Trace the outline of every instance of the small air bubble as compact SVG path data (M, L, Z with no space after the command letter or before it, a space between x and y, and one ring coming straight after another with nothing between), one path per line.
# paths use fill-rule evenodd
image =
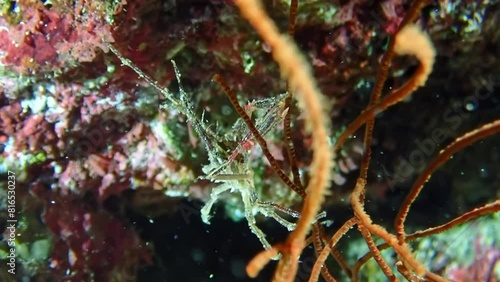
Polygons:
M468 103L465 106L466 110L471 111L473 111L477 109L477 104L471 103L472 102Z
M486 168L481 168L480 171L481 178L482 176L483 178L488 176L488 170Z

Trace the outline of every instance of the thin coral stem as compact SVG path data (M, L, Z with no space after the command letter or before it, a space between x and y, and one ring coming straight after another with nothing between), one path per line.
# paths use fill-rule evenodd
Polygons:
M316 222L313 226L313 233L312 238L314 239L313 242L314 247L317 257L319 257L324 248L322 247L321 230L320 231L321 227L322 226L317 223ZM336 279L331 275L326 267L322 267L320 271L323 278L328 282L336 282Z
M357 226L361 225L365 228L371 233L381 238L391 246L394 250L403 260L409 267L419 275L423 275L427 272L426 268L414 257L411 251L407 245L399 245L396 237L393 235L387 232L387 230L381 226L372 223L372 221L369 216L365 211L363 207L359 201L360 195L364 190L366 184L366 180L358 178L358 181L354 190L351 195L351 204L354 210L354 212L359 221Z
M373 257L373 253L370 251L368 252L360 258L357 261L352 268L352 275L350 276L354 281L354 279L358 279L359 275L359 271L364 264ZM377 249L379 249L381 251L390 247L391 246L387 243L384 243L377 245Z
M442 225L426 229L427 230L418 231L406 236L405 241L409 241L413 240L417 238L425 237L443 232L448 230L456 226L464 223L470 220L484 215L489 214L500 211L500 199L495 201L478 208L476 208Z
M424 185L430 178L432 174L436 170L449 160L452 155L476 142L494 134L500 132L500 120L495 120L463 135L457 139L440 152L417 179L414 184L409 193L406 197L396 217L395 224L397 235L400 244L404 244L405 239L404 224L412 203L418 196Z
M298 8L298 0L291 0L289 14L288 32L288 36L293 37L295 33L296 20Z
M332 248L337 244L341 237L355 225L358 220L354 217L346 221L338 231L333 235L329 241L322 250L317 259L315 263L311 272L311 275L308 281L311 282L318 281L321 269L326 268L325 262Z
M303 188L300 177L299 170L297 165L296 154L292 138L291 137L291 115L290 110L288 110L283 121L284 125L284 138L286 142L286 148L294 183L298 187ZM285 107L289 109L292 105L292 97L290 94L285 100Z
M465 213L462 215L444 224L438 226L432 227L422 231L417 231L405 237L405 242L409 242L417 239L426 237L447 231L459 225L481 216L494 213L500 211L500 199L493 202ZM370 251L358 259L353 268L353 275L358 275L359 270L361 266L374 256ZM385 250L391 246L387 243L383 243L376 246L380 250Z
M364 224L358 224L358 228L364 239L370 251L373 255L373 257L388 280L392 282L400 281L396 277L387 263L383 258L379 250L376 246L370 233L368 230L369 224L365 228ZM358 277L352 277L353 281L358 281Z
M399 29L400 29L408 24L413 23L417 19L420 14L421 9L430 1L428 0L416 0L414 1L413 1L408 11L400 25Z
M252 260L247 264L246 268L246 272L249 277L253 278L257 277L257 276L262 269L264 267L268 264L270 260L277 256L279 253L279 246L275 246L270 249L265 250L261 252L252 258Z
M432 272L427 272L424 276L424 281L435 282L452 282L452 281L445 278L439 275ZM411 279L410 281L412 281Z
M219 74L215 74L213 78L221 87L233 106L236 111L245 123L252 133L259 144L264 154L270 163L273 169L287 186L288 186L292 189L302 197L304 198L306 194L304 190L300 187L297 187L279 167L278 163L269 150L267 146L267 143L243 108L239 104L236 97L234 93L225 82Z
M301 181L296 158L296 154L293 142L291 135L291 113L290 109L292 106L292 101L293 93L287 84L287 90L289 94L285 100L285 107L289 109L286 114L283 122L284 126L284 138L286 142L286 148L288 156L293 177L294 184L299 187L303 188ZM292 0L290 4L289 18L288 29L288 35L293 38L295 30L296 19L298 7L298 0Z
M405 278L409 281L418 281L418 277L417 277L407 269L401 261L399 261L396 263L396 267L399 273Z
M332 246L330 252L330 253L345 273L347 277L351 277L352 272L350 268L347 264L344 258L341 253L336 247L337 246ZM320 233L322 240L326 246L330 240L331 239L327 237L323 229L324 228L320 228Z

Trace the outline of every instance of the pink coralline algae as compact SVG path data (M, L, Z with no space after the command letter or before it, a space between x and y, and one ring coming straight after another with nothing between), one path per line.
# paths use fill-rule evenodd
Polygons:
M46 208L42 218L55 237L53 252L49 260L49 267L52 271L47 278L54 281L64 278L67 281L88 281L92 279L99 281L110 281L118 277L132 277L139 262L149 263L151 259L134 231L122 220L90 205L75 205L76 198L70 195L63 196L50 193L38 185L33 189L46 203ZM128 281L129 279L119 281Z
M17 131L18 131L21 126L22 117L21 112L22 114L22 109L20 103L15 103L17 104L7 105L0 108L0 128L2 129L0 132L0 139L6 142L9 135L13 135Z
M473 260L470 265L462 267L453 267L448 270L449 277L454 281L468 282L481 281L495 282L498 281L495 271L495 267L500 264L500 250L493 245L491 246L484 246L482 238L478 238L474 241L475 255Z
M69 6L58 7L62 10L54 9L49 9L39 2L18 5L23 20L15 22L8 22L6 18L0 18L0 52L3 53L2 63L20 73L47 71L57 68L69 67L76 62L89 62L95 59L97 48L107 50L102 40L113 42L110 27L105 21L103 11L98 9L92 9L91 4L77 4L73 10ZM93 10L93 13L82 14L83 8Z
M39 114L30 117L24 121L22 129L18 131L15 138L22 142L26 142L25 148L18 148L31 151L36 151L37 148L46 147L50 151L47 153L52 153L49 148L51 143L53 144L57 141L57 137L53 131L52 125L45 120L43 115Z

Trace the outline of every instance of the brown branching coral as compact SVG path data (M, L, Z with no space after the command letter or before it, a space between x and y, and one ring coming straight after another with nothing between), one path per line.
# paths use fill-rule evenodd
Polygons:
M235 2L243 15L266 43L279 66L283 77L288 83L288 95L272 107L277 109L269 120L284 122L286 145L290 160L293 180L276 163L263 137L266 132L257 119L252 120L248 110L239 105L235 95L219 74L213 77L221 85L236 111L250 131L245 135L238 135L241 141L231 155L217 142L220 138L200 119L194 114L182 88L180 101L115 51L125 64L131 67L171 101L174 107L187 116L209 152L210 164L204 168L205 178L221 185L212 190L211 198L201 213L207 223L211 207L220 194L229 190L241 193L245 207L245 214L251 231L257 235L265 249L254 257L247 266L248 276L256 277L269 261L276 258L280 259L272 281L294 281L302 252L308 244L313 243L317 257L309 281L318 281L320 274L327 281L336 281L325 266L325 261L331 254L351 280L358 281L359 269L372 256L389 281L399 281L395 271L408 281L448 281L443 277L432 272L417 259L408 242L420 238L445 231L474 218L500 211L498 200L466 213L440 226L411 234L405 234L404 224L411 205L432 173L446 162L451 155L479 140L500 132L500 120L495 120L459 137L443 150L420 176L401 207L395 222L396 232L392 233L384 227L374 222L365 209L365 198L375 116L401 101L420 87L424 86L432 70L435 58L435 51L427 35L414 24L425 2L416 0L409 9L405 18L401 22L382 59L376 81L369 104L337 139L334 145L330 146L329 120L324 107L324 99L315 82L307 62L289 36L281 34L256 0L240 0ZM329 239L318 221L322 203L331 177L333 156L342 146L346 140L362 126L365 126L363 159L359 177L350 197L353 214ZM287 186L301 196L304 200L300 213L274 203L262 203L254 193L253 176L243 155L240 160L236 155L248 140L249 133L257 141L273 169ZM299 108L304 112L307 128L312 136L313 159L310 168L310 177L305 190L294 164L296 160L293 145L290 139L290 120L289 109L294 106L291 100L292 95L297 98ZM388 71L396 54L401 56L410 55L417 58L419 65L407 82L382 98L382 90L388 75ZM370 251L351 268L337 249L338 242L353 225L357 227ZM265 240L265 235L256 225L253 210L275 218L283 225L293 229L286 241L272 246ZM397 262L393 267L381 256L381 250L391 248L397 255ZM290 223L272 213L275 209L300 218L296 223ZM292 0L290 18L295 19L297 2ZM377 246L373 237L379 237L384 243ZM293 35L294 25L290 23L288 32ZM175 69L180 85L180 73Z
M371 253L384 273L390 281L398 281L389 266L382 258L379 250L372 239L371 234L377 235L395 250L400 258L397 264L398 271L409 281L425 279L433 281L445 281L446 279L430 272L415 258L405 241L403 224L410 206L433 171L443 164L452 154L478 140L499 132L498 120L466 134L447 147L420 177L401 208L395 223L398 234L398 238L379 225L374 224L363 207L368 166L370 155L371 136L375 114L398 102L424 84L431 71L434 62L435 52L427 37L413 25L408 25L419 13L424 1L415 1L405 20L401 23L400 28L390 46L377 79L378 84L373 93L370 105L346 131L334 147L338 149L348 136L355 132L361 125L366 124L365 143L366 150L360 177L351 196L355 217L347 221L341 229L330 240L324 250L329 250L349 228L356 224L366 241ZM312 83L311 78L305 74L301 81L306 85L300 90L300 85L293 73L298 67L307 70L307 65L300 61L301 55L294 52L293 44L281 36L265 14L257 1L236 1L243 14L272 49L274 58L280 66L283 76L288 79L292 86L299 88L298 93L307 93L307 84ZM247 273L254 278L262 267L280 251L283 255L275 274L273 281L293 281L297 270L298 258L305 245L305 237L308 231L308 227L301 229L297 228L285 243L264 251L253 259L247 267ZM385 81L393 52L402 55L415 55L420 61L419 67L408 82L379 102L381 87ZM324 186L322 182L316 183L313 175L308 187L299 224L303 222L310 224L321 203ZM316 263L310 281L316 281L327 255L323 250ZM315 167L313 162L312 173L317 173L319 179L328 177L329 165ZM323 124L312 117L312 126L313 138L322 138L323 128L313 126L315 122ZM312 145L316 159L325 152L326 147ZM495 212L499 210L498 206L491 207L485 206L480 211ZM460 217L455 220L463 224L468 217ZM298 103L307 111L311 105ZM334 280L331 276L323 275L326 280ZM350 278L357 280L356 271ZM321 97L315 93L310 96ZM314 197L314 201L309 200Z

